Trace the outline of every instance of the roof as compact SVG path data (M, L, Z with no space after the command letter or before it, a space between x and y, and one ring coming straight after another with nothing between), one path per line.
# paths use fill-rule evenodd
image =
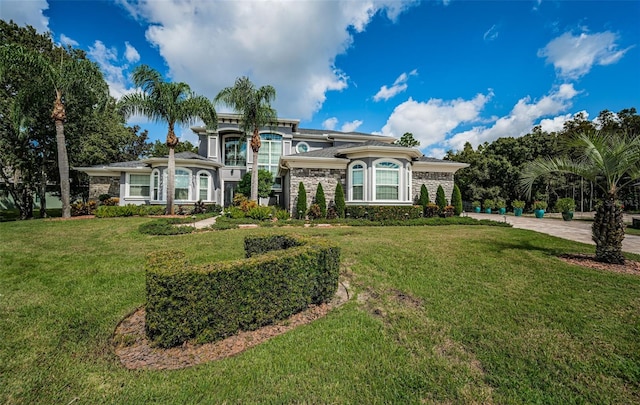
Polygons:
M357 142L340 145L307 152L298 153L294 156L299 157L344 157L347 153L349 149L360 149L364 147L375 147L392 149L396 149L399 151L412 152L415 154L416 149L403 146L402 145L392 144L375 140L370 140L363 142Z

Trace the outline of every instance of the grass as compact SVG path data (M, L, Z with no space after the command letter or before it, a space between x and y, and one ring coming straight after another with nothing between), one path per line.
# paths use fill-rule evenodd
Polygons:
M167 236L141 235L136 229L151 218L119 218L67 221L19 221L0 224L0 368L0 403L310 403L638 403L640 399L640 277L592 270L563 263L554 256L559 253L592 252L593 247L519 229L463 225L426 227L257 228ZM244 235L286 232L337 239L342 245L343 273L362 300L353 300L322 319L275 338L232 358L177 371L129 371L122 368L113 354L110 338L117 323L145 301L144 254L169 247L183 250L195 262L241 258Z

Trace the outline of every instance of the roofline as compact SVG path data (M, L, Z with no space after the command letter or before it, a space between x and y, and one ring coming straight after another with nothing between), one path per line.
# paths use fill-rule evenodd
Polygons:
M322 168L345 168L349 162L349 160L344 158L326 157L303 157L293 154L295 155L280 156L280 167L285 169L296 168L318 168L319 165Z
M443 160L438 162L418 161L412 162L413 170L418 171L434 171L451 173L455 173L457 170L465 168L470 166L470 164Z
M210 160L193 159L179 158L175 158L175 163L189 166L194 167L204 167L206 168L215 167L217 168L225 166L223 164ZM140 161L153 165L152 167L162 163L168 163L168 158L160 157L152 157Z
M354 146L342 148L337 150L337 153L347 155L347 156L356 155L362 156L369 155L373 152L377 155L383 154L404 155L413 158L419 158L423 156L422 152L414 148L390 148L386 146L370 145L364 145L360 146Z
M327 133L326 135L328 139L347 140L355 140L353 139L362 140L374 140L382 142L390 143L390 144L396 141L396 138L380 135L369 134L337 133Z

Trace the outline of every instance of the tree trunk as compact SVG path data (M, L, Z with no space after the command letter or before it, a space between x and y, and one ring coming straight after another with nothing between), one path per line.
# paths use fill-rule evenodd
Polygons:
M64 125L63 123L66 117L65 107L61 99L61 92L57 89L53 110L51 115L55 122L58 160L62 208L62 218L68 218L71 216L70 211L70 194L69 171L69 164L67 152L66 143L64 132Z
M258 166L259 150L261 146L261 142L258 128L254 128L253 134L251 140L251 146L253 153L252 171L251 178L251 201L258 201Z
M47 218L46 207L46 183L47 181L46 174L43 167L41 171L41 180L38 193L40 198L40 217L43 218Z
M166 143L169 148L167 188L167 206L165 211L167 215L174 215L175 211L174 209L175 187L175 147L179 141L175 134L173 123L169 123L169 131L168 131Z
M622 253L622 242L624 238L624 228L623 215L621 207L616 200L615 195L609 194L602 202L598 204L592 228L592 237L596 245L596 260L607 263L623 264L625 259Z

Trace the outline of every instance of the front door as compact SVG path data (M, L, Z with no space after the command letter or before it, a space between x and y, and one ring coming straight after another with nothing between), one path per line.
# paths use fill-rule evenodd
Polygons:
M233 199L235 194L235 190L237 186L238 182L230 182L230 181L224 183L224 207L228 207L232 205L233 203Z

